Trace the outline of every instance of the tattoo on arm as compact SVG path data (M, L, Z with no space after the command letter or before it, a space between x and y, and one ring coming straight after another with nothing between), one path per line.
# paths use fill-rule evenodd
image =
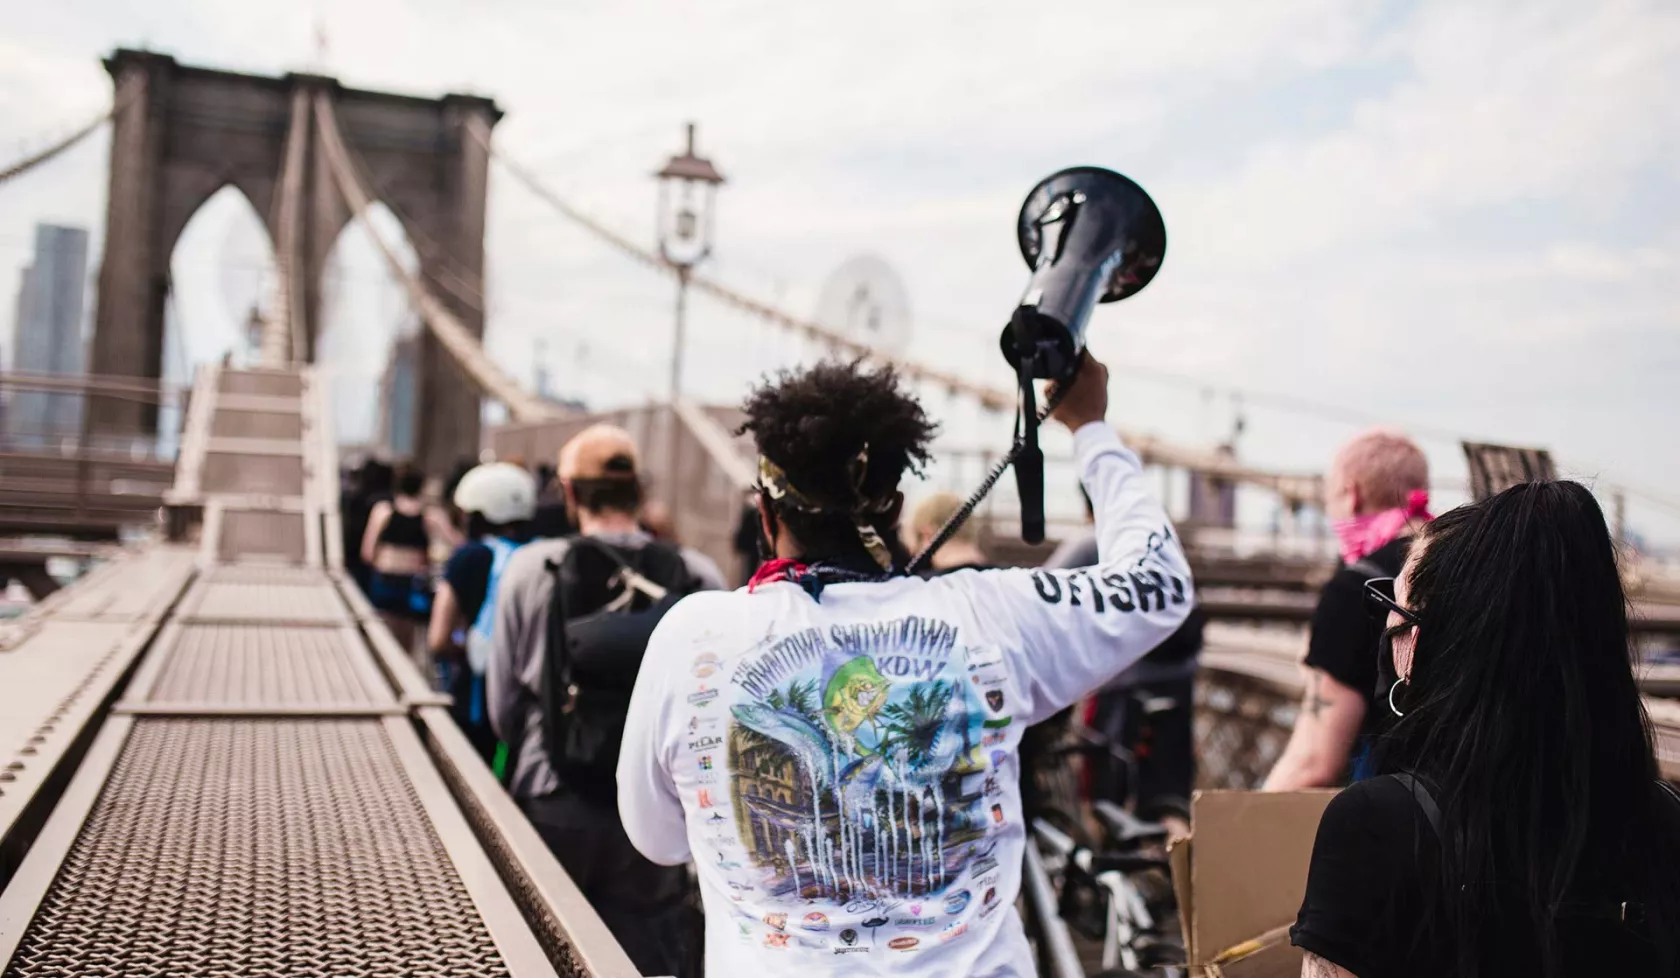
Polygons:
M1320 691L1322 675L1317 669L1310 671L1310 683L1304 705L1307 711L1315 720L1320 717L1324 708L1331 705L1330 701L1322 697Z

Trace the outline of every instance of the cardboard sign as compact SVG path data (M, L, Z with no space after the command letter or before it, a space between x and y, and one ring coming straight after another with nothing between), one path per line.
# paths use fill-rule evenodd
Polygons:
M1192 800L1192 837L1173 846L1169 857L1191 972L1213 978L1294 978L1300 974L1301 953L1289 943L1288 930L1299 910L1319 821L1335 790L1295 792L1203 791Z
M1465 442L1462 444L1469 466L1470 482L1472 498L1478 502L1515 485L1528 482L1556 479L1555 468L1547 450Z

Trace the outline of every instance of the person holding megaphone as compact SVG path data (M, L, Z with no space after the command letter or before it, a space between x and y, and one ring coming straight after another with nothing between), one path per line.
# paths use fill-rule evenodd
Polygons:
M1099 563L1079 570L960 570L927 580L910 574L899 534L902 477L926 464L935 427L892 369L833 362L781 375L750 394L743 408L760 457L758 517L769 552L747 588L685 597L664 617L651 639L631 702L618 769L619 806L630 841L655 863L695 863L707 916L707 972L714 975L811 973L1031 974L1034 962L1015 909L1027 833L1020 798L1018 753L1023 730L1095 690L1179 628L1194 604L1189 568L1174 527L1146 487L1138 458L1107 423L1107 369L1082 353L1073 377L1052 390L1053 418L1072 431L1083 484L1094 502Z

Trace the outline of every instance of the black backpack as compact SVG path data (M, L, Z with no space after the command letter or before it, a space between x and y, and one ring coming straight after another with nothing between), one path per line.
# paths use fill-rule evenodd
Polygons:
M664 614L682 597L700 588L678 548L657 542L625 546L581 536L573 537L563 559L544 563L553 579L541 686L544 745L564 786L606 804L616 798L616 768L631 694L650 635ZM663 588L663 597L648 593Z

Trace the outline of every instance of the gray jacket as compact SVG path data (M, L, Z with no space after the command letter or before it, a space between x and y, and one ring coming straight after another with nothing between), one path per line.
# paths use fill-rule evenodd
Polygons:
M547 755L544 740L541 688L552 580L544 562L562 559L570 546L566 539L534 541L511 556L499 582L493 629L493 648L486 671L486 695L489 720L498 737L509 745L517 760L509 789L518 800L553 793L560 783ZM689 570L708 591L726 588L717 565L704 555L684 547L682 552ZM635 545L651 541L647 534L601 534L602 541L619 545Z

